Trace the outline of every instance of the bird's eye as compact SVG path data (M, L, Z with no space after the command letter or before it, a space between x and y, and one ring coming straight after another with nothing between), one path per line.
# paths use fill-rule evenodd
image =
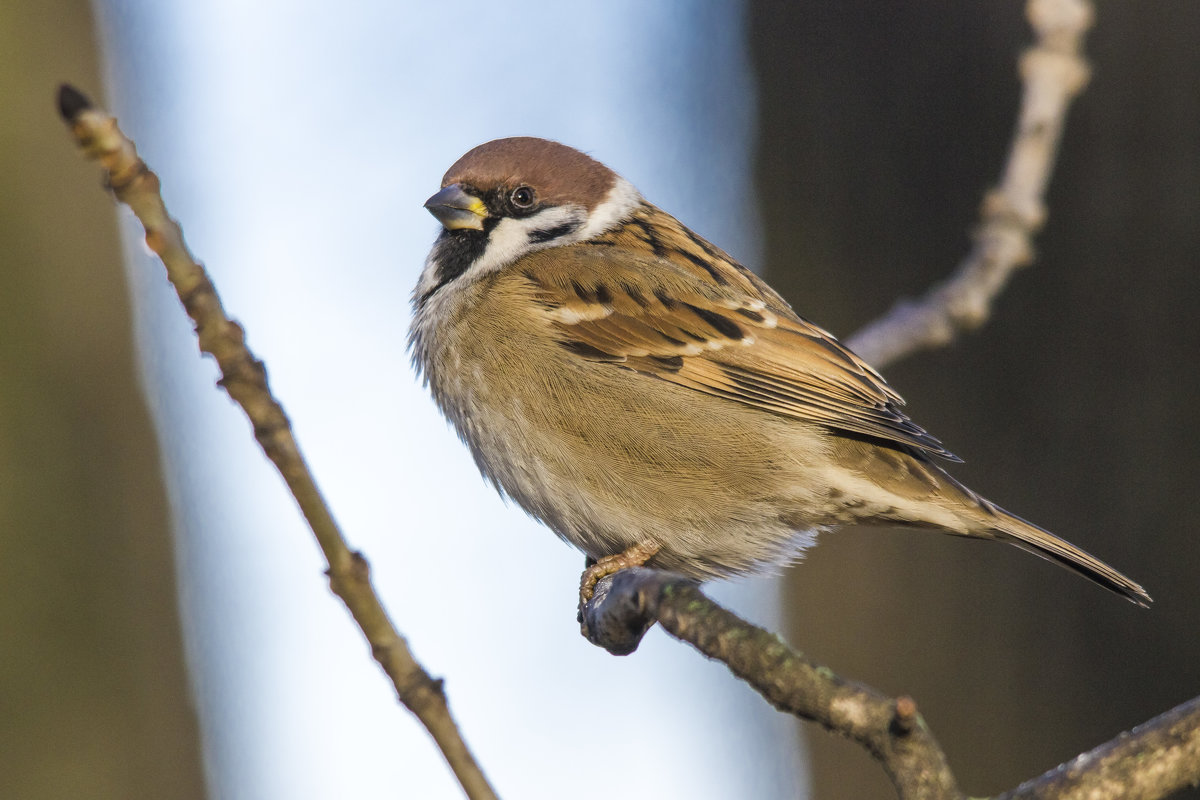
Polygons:
M511 193L510 198L511 203L516 207L522 209L527 209L533 206L535 198L534 190L527 186L520 186Z

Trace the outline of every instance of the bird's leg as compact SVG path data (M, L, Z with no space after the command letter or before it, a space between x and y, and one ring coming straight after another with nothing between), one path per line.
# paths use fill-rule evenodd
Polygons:
M661 543L644 540L617 554L609 555L596 560L587 567L582 574L580 584L580 603L582 608L592 597L595 587L599 580L629 567L642 566L660 551Z

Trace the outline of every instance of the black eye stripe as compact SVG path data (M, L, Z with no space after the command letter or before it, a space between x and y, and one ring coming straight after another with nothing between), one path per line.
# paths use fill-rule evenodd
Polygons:
M544 206L538 199L535 191L529 187L522 185L516 189L501 187L481 191L468 186L468 191L481 199L492 217L510 217L518 219L526 218L539 212ZM531 202L527 205L518 205L513 200L513 195L521 188L530 190Z

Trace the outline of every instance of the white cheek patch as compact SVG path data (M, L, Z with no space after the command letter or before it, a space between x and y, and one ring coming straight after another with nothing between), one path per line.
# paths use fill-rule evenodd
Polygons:
M550 247L570 245L599 235L630 215L643 201L639 192L625 179L615 175L615 182L603 201L588 215L585 209L578 206L563 206L547 209L524 219L505 218L491 232L485 252L472 270L480 274L506 266L525 254Z
M503 268L525 255L545 248L569 245L597 236L629 216L643 201L639 192L626 180L616 175L615 181L605 198L588 214L585 208L575 205L552 207L525 218L503 218L491 229L483 253L464 274L477 277ZM418 296L427 295L438 283L435 249L425 266L417 291Z
M530 246L528 220L520 220L512 218L503 218L490 232L486 247L478 260L467 271L479 275L504 267L528 251Z
M484 253L468 271L478 276L504 267L526 254L550 247L574 243L581 239L579 234L587 211L578 206L561 206L546 209L527 218L502 218L491 230Z

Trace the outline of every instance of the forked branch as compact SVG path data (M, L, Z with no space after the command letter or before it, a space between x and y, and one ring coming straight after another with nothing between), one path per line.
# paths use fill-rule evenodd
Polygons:
M591 601L582 610L589 640L617 655L632 653L655 621L673 636L690 644L706 656L722 662L779 710L814 722L863 746L883 765L902 798L962 798L946 760L911 698L889 698L873 689L846 680L790 648L780 637L745 621L710 600L694 582L667 572L635 567L600 580Z
M945 756L910 697L890 698L873 689L846 680L790 648L779 637L740 618L711 601L692 581L661 571L635 567L600 580L591 601L582 609L590 641L620 656L633 652L654 622L708 657L722 662L778 709L818 724L861 745L882 764L902 800L963 800ZM1200 781L1200 696L996 798L1000 800L1156 800Z
M83 153L102 164L114 195L132 209L146 229L146 244L159 256L197 331L201 350L213 356L222 371L221 385L250 418L257 440L293 492L328 561L331 588L348 607L403 702L429 730L468 796L474 800L496 797L452 719L441 686L417 662L372 589L366 559L349 548L308 469L280 404L270 392L262 365L246 347L243 329L227 317L209 277L185 247L181 230L163 205L157 176L147 168L111 116L95 108L79 92L64 86L59 97L60 110ZM582 609L591 641L621 655L634 651L650 626L657 623L710 658L721 660L777 707L858 742L882 763L902 798L962 798L943 753L910 698L893 699L844 679L789 648L777 636L747 623L709 600L695 584L668 573L636 568L602 579L591 602ZM1079 52L1093 13L1087 0L1029 0L1028 13L1038 41L1020 62L1025 91L1012 151L1000 185L984 199L982 223L973 249L951 278L918 301L901 304L848 340L852 348L878 367L920 350L946 344L960 331L981 325L1013 271L1032 260L1031 238L1045 221L1043 198L1069 102L1086 84L1088 69ZM1001 796L1002 800L1068 798L1152 800L1200 780L1200 701L1199 697Z
M787 647L781 640L718 607L687 580L642 569L623 572L601 581L591 602L581 610L583 628L590 641L618 655L633 652L644 634L656 622L709 657L721 661L777 707L858 742L881 762L902 798L962 798L940 748L909 698L890 699L871 689L849 683ZM1036 35L1036 44L1022 56L1020 67L1024 90L1015 137L1000 184L985 197L973 248L951 277L918 300L903 302L847 340L850 347L878 368L921 350L945 345L963 331L979 327L987 320L993 302L1017 268L1033 261L1032 238L1045 221L1044 197L1069 104L1087 83L1088 67L1081 55L1083 38L1094 15L1088 0L1028 0L1027 15ZM1102 800L1159 798L1200 779L1200 697L1002 796L1005 800L1067 798Z

